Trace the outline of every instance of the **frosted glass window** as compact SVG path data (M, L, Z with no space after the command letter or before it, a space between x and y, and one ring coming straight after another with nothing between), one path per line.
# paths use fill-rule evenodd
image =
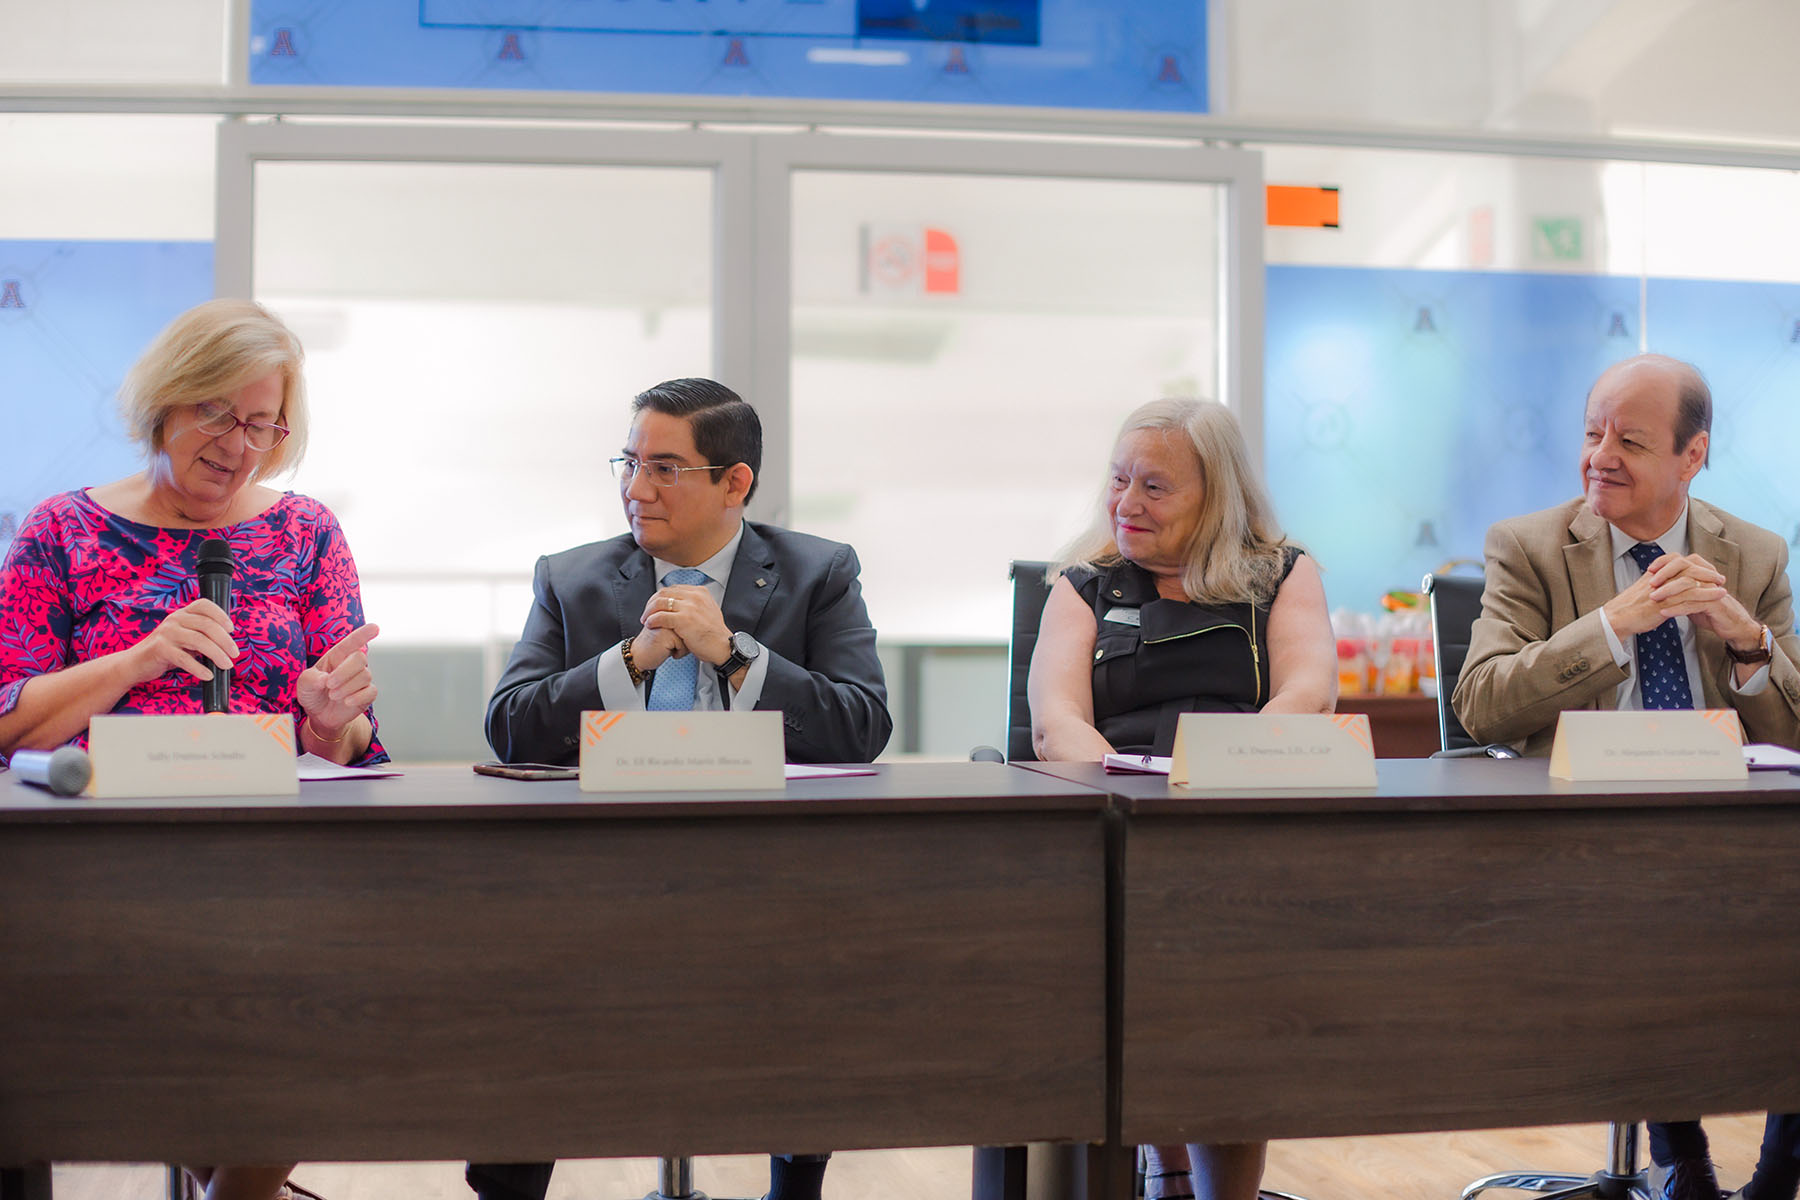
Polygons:
M189 83L221 84L226 80L225 42L229 0L52 0L0 0L0 79L19 84L85 82L112 84Z
M1090 515L1118 423L1136 405L1167 394L1218 395L1219 196L1214 184L807 171L793 179L793 524L857 547L871 615L886 641L1004 642L1010 629L1009 559L1051 556L1077 533Z
M1213 110L1256 120L1585 135L1645 136L1791 144L1800 140L1800 109L1793 104L1792 48L1800 42L1800 7L1788 0L1555 3L1550 0L1216 0L1228 65L1215 81Z
M712 175L707 169L421 164L262 163L256 174L255 290L295 325L307 348L314 423L311 445L293 485L330 505L344 523L364 580L365 605L388 641L511 642L522 626L536 557L625 531L607 462L624 440L631 397L658 380L711 371Z
M42 239L212 240L214 231L215 136L219 118L203 116L35 114L0 114L0 237Z

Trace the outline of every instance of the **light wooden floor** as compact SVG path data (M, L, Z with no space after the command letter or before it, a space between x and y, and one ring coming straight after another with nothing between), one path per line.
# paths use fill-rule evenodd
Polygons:
M1590 1172L1605 1164L1605 1126L1585 1125L1499 1131L1291 1141L1272 1145L1266 1185L1316 1200L1455 1200L1469 1180L1499 1170L1521 1168ZM970 1151L965 1147L913 1150L842 1152L835 1156L825 1182L825 1200L965 1200L970 1191ZM457 1163L369 1164L306 1164L295 1172L296 1179L331 1200L473 1200ZM557 1167L549 1200L634 1200L656 1186L654 1159L571 1161ZM59 1200L156 1200L164 1194L162 1169L142 1166L58 1166L53 1187ZM1761 1114L1706 1120L1722 1185L1740 1187L1753 1167L1761 1137ZM700 1159L695 1165L696 1187L715 1196L758 1197L767 1189L767 1160L759 1155Z

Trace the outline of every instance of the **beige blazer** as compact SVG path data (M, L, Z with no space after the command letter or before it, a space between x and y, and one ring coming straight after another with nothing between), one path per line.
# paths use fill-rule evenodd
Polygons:
M1494 524L1485 539L1486 577L1481 616L1474 623L1468 656L1453 696L1453 707L1464 726L1478 741L1513 743L1532 756L1549 754L1558 714L1566 709L1610 709L1627 672L1614 663L1597 611L1616 594L1609 526L1579 499L1560 506ZM1706 707L1735 707L1749 740L1800 748L1800 639L1794 632L1787 547L1779 536L1696 499L1689 498L1689 547L1722 571L1728 591L1770 628L1776 640L1769 685L1757 696L1739 696L1730 689L1731 664L1721 638L1697 628L1695 638Z

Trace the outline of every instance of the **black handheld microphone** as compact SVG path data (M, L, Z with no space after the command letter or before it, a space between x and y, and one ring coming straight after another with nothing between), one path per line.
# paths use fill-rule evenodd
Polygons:
M231 583L234 565L230 544L223 539L209 538L202 542L198 552L197 573L201 597L214 603L229 614ZM228 711L228 697L231 670L212 665L213 677L202 683L202 708L204 713L223 713Z

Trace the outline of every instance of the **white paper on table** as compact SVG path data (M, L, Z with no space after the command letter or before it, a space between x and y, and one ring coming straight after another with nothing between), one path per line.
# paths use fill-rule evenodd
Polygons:
M386 766L362 768L337 764L311 753L304 753L297 757L298 779L302 782L346 779L388 777L401 776L403 772Z
M1743 750L1746 763L1750 769L1761 770L1774 770L1800 768L1800 753L1782 746L1770 744L1754 743L1744 745Z
M784 764L784 780L876 775L878 771L873 767L833 767L804 764Z
M1152 774L1169 775L1173 758L1165 756L1108 754L1102 759L1105 773L1133 774Z

